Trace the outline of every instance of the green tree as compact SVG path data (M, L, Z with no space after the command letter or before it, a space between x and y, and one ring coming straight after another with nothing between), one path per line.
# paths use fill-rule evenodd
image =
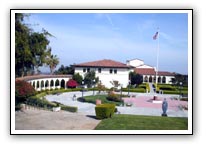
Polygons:
M82 83L83 77L78 73L77 73L73 75L73 80L74 80L79 84L81 85Z
M16 77L23 76L30 72L34 72L34 70L39 71L38 68L47 62L46 61L47 56L51 55L51 50L49 46L49 42L48 37L49 37L53 36L43 28L41 32L34 32L33 29L29 28L30 25L26 25L24 22L24 17L28 16L29 15L18 13L16 13L15 16L15 67Z
M59 60L56 55L51 55L47 57L46 60L46 65L49 66L50 70L50 73L53 74L53 72L56 67L59 63Z
M24 17L25 15L20 13L16 13L15 18L15 68L16 76L24 76L27 72L27 71L32 69L33 67L32 58L32 54L30 50L29 41L30 30L23 22Z
M72 74L73 76L74 72L74 67L72 65L68 66L61 65L59 69L56 71L55 70L55 74Z
M95 71L92 71L88 72L85 74L84 83L87 84L88 89L89 88L93 85L97 83L99 80L99 78L97 77L95 77ZM96 82L93 81L94 79L95 81Z
M45 33L47 32L43 30L43 32L41 33L35 32L30 35L29 39L29 43L32 55L32 61L34 66L34 70L38 72L39 72L39 67L46 63L46 57L51 54L51 48L49 48L48 43L49 45L49 40L47 38L49 34L50 33Z
M174 74L174 78L171 79L172 84L176 86L179 86L180 84L181 81L183 86L188 86L188 76L186 75L178 74L180 73L174 73L175 75Z
M136 86L143 83L143 76L139 74L138 74L135 72L130 72L129 75L131 81L131 85L136 85Z

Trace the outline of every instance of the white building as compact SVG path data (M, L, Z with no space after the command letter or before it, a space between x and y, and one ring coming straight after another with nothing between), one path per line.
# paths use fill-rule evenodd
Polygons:
M143 76L143 82L148 82L155 83L156 81L156 68L145 64L143 60L137 59L127 60L126 64L112 60L104 59L105 60L101 60L83 63L74 65L75 69L75 73L78 73L84 77L86 73L91 71L95 71L96 75L96 77L99 77L99 81L104 85L109 88L113 87L112 83L110 82L117 81L124 87L128 87L127 86L129 82L129 73L130 71L134 71L139 74ZM171 78L174 78L174 74L169 72L162 71L158 71L157 75L158 83L166 84L170 84Z
M127 60L126 63L128 66L132 66L136 68L154 68L154 67L144 64L144 61L139 59L133 59L131 60Z
M99 81L104 85L109 88L113 87L112 83L111 82L115 81L119 81L117 82L123 86L121 87L127 87L129 80L129 72L133 70L133 67L120 62L115 61L106 59L102 60L83 63L74 65L75 69L75 73L78 73L84 77L86 73L91 71L94 70L96 74L96 77L99 77Z
M32 76L28 76L17 78L15 79L18 80L23 80L31 84L35 89L35 90L39 91L44 90L58 89L62 88L66 89L67 88L67 84L68 80L72 79L72 75L34 75Z
M139 74L143 76L143 82L148 82L155 83L156 81L156 68L148 65L144 64L144 61L139 59L134 59L130 60L127 60L127 65L135 67L134 71ZM171 79L174 78L174 73L163 71L158 71L157 74L158 83L165 84L171 84Z

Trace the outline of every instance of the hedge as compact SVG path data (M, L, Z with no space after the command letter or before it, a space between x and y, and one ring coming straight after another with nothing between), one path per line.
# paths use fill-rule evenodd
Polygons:
M100 105L96 105L95 110L96 114L96 118L99 119L111 118L114 114L115 110L115 104L98 104Z
M56 104L54 103L52 103L43 98L44 99L37 98L39 97L33 96L35 97L31 97L27 99L26 104L33 106L39 107L43 108L50 109L53 107L56 107Z
M165 84L163 85L158 85L159 89L162 90L175 91L177 89L175 87L170 85Z
M136 87L138 88L142 88L146 90L146 88L147 88L145 83L143 84L141 84Z
M136 88L134 89L129 89L130 92L140 92L145 93L147 91L143 88ZM128 88L123 88L122 91L128 92Z
M180 94L180 91L178 90L175 91L163 90L163 93L166 94ZM181 91L181 94L185 94L184 95L188 94L188 91Z
M66 89L54 90L47 90L42 92L46 92L48 94L52 94L63 93L67 92L80 91L83 89L81 88L74 88L70 89Z
M45 92L43 92L36 95L37 98L41 98L45 96L46 96L47 93Z
M62 111L63 110L71 112L77 112L78 110L78 108L73 106L60 105Z

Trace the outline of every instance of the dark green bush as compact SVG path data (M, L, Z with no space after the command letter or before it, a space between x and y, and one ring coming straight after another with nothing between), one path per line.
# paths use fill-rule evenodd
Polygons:
M96 105L95 110L96 114L96 118L99 119L110 118L114 115L115 109L115 104L99 104L101 105Z
M27 99L26 104L33 106L44 108L46 108L51 109L52 107L56 107L56 104L54 103L52 103L43 98L44 99L39 98L35 96L36 97L31 97Z
M59 105L61 106L61 110L63 110L71 112L77 112L78 110L78 108L76 107L63 105Z

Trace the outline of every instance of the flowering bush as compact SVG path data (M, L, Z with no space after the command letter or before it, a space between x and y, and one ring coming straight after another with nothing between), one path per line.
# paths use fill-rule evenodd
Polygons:
M116 94L112 91L108 93L107 100L111 101L120 102L122 101L120 97L120 95Z
M15 93L16 103L24 102L27 98L36 94L36 92L34 88L28 83L24 81L18 80L16 80L15 83Z
M74 79L73 81L72 79L67 82L67 87L70 88L77 88L75 87L79 85L78 84Z

